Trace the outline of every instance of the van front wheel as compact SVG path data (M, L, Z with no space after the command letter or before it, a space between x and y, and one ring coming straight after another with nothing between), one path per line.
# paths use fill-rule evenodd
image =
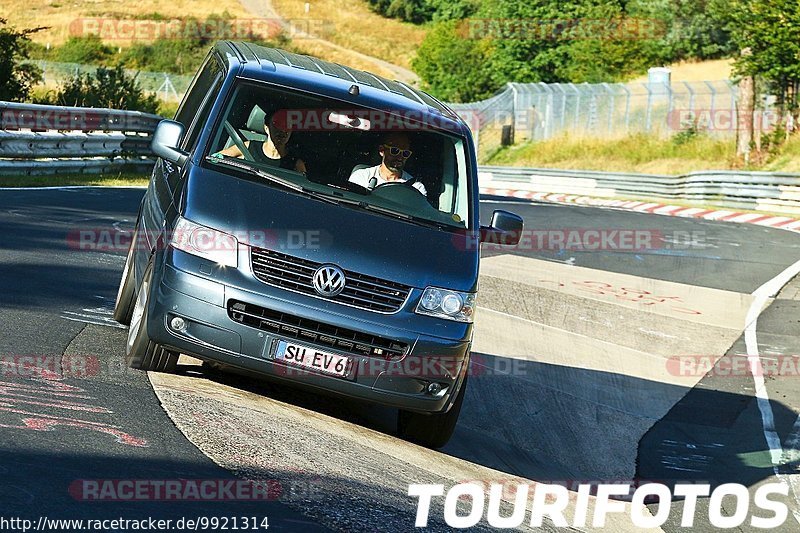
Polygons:
M398 418L398 430L401 437L412 442L431 448L440 448L448 442L454 431L463 403L467 385L467 376L465 376L457 397L450 410L446 413L426 414L400 410Z
M133 270L133 257L135 244L136 240L134 236L127 254L125 263L116 299L113 317L116 321L124 325L130 324L134 306L135 290L135 278Z
M126 358L128 365L132 368L148 371L165 372L175 372L179 355L174 352L167 350L148 338L146 325L148 301L153 274L152 261L146 269L141 285L136 296L135 304L131 314L131 318L126 347Z

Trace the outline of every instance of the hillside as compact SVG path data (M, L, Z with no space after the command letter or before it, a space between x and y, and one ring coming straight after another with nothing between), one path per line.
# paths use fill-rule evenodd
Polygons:
M33 41L45 45L57 46L71 36L85 34L84 28L98 27L109 21L104 27L119 37L108 39L108 31L102 37L112 46L127 47L135 40L148 42L152 40L151 35L140 35L133 39L126 32L125 24L132 19L168 20L178 16L183 18L191 16L203 20L210 15L227 13L246 27L263 28L283 26L285 34L291 38L290 49L415 84L418 78L408 68L414 50L423 39L425 31L413 25L385 19L373 13L359 0L348 0L344 6L329 0L321 0L313 4L309 14L302 13L304 2L281 3L282 11L276 11L269 0L172 0L167 8L161 0L96 0L62 3L58 0L4 0L4 16L11 25L21 29L45 25L50 28L32 35ZM124 24L112 20L127 19Z
M426 34L426 28L412 24L385 18L371 11L364 0L313 0L309 2L309 12L305 13L305 0L271 0L274 9L282 17L293 21L322 20L331 30L324 35L326 39L344 47L365 54L377 57L410 70L410 63Z
M57 45L64 41L81 26L80 19L122 18L121 15L133 18L151 18L158 17L169 18L176 14L184 17L192 15L200 19L212 14L218 14L227 11L234 17L248 17L248 11L236 0L170 0L168 7L162 0L91 0L78 2L74 1L48 0L3 0L3 16L10 24L19 28L26 28L38 26L47 26L51 28L31 36L36 43ZM126 40L120 44L129 44Z

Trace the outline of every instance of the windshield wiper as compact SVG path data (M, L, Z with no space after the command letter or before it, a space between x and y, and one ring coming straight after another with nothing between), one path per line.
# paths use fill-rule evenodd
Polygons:
M305 187L292 181L258 168L234 158L228 158L227 156L223 159L217 157L207 156L206 161L231 167L244 171L299 193L316 198L329 203L338 204L338 201L334 198Z
M429 227L433 226L443 230L448 230L453 229L442 223L422 217L409 214L361 201L362 202L358 202L359 207L386 215L395 218L419 225Z

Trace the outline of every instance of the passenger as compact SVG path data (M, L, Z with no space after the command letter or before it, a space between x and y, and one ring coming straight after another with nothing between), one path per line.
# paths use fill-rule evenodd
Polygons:
M391 133L386 136L378 147L378 151L382 159L381 163L373 167L358 169L351 174L349 181L371 190L384 183L397 182L408 183L424 195L428 196L425 186L404 170L405 164L412 153L407 135L400 133Z
M307 170L304 161L297 156L293 147L288 142L293 132L281 128L276 122L276 115L279 116L277 109L264 117L264 129L267 136L266 141L243 141L255 162L280 166L282 168L293 170L306 174ZM219 152L221 154L238 158L244 157L238 146L234 145Z

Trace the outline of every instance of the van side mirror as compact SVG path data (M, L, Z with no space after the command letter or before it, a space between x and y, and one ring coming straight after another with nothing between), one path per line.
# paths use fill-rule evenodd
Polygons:
M184 133L184 127L181 123L171 120L161 120L157 126L151 142L151 151L158 156L179 166L183 166L189 156L188 152L179 149L178 146Z
M519 243L523 229L523 219L519 216L513 213L502 210L495 210L493 213L490 226L481 226L481 242L490 242L503 245L515 245Z

